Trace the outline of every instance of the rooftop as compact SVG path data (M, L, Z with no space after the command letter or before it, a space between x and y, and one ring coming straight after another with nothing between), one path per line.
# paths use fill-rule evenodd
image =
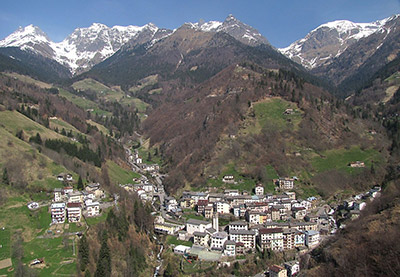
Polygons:
M230 222L229 225L236 225L247 226L247 222L243 221L233 221L235 222Z
M233 230L229 232L231 233L229 234L238 235L254 235L257 233L253 230Z
M213 238L224 239L228 237L228 234L224 231L220 232L218 232L213 234L212 236Z
M266 234L279 233L283 233L283 229L281 228L263 228L265 229L260 229L259 232L261 234Z
M81 208L81 203L68 203L67 206L69 208Z
M193 234L195 236L205 237L207 234L208 233L195 231Z
M206 221L194 219L189 219L187 222L187 224L198 225L207 225L212 223Z
M274 265L270 267L270 271L272 271L276 273L278 273L283 270L284 270L284 268L280 266L276 265Z

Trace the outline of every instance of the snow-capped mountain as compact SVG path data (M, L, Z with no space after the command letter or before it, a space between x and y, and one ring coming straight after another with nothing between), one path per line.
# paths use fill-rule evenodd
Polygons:
M268 40L264 37L254 28L236 19L233 15L229 15L224 21L225 22L213 21L205 22L201 21L197 23L186 23L190 26L195 29L208 32L223 32L227 33L236 39L242 42L251 46L255 46L263 44L269 44Z
M157 41L172 34L175 31L164 29L160 29L152 23L147 24L141 27L135 26L119 26L109 27L103 24L95 23L87 28L78 28L70 35L62 41L57 43L50 40L48 36L36 26L30 25L25 27L21 27L4 39L0 41L0 47L18 47L22 50L34 52L48 58L55 60L69 69L72 74L78 74L88 70L99 63L116 53L123 45L133 46L137 44L150 42L153 44ZM270 43L255 29L248 25L241 22L231 15L229 15L224 22L215 21L194 23L185 23L192 28L207 32L224 32L229 34L238 40L246 44L253 46Z
M164 32L153 24L148 24L141 27L135 26L115 26L110 28L103 24L95 23L87 28L77 28L74 32L61 42L57 43L51 41L46 34L37 27L30 25L24 28L20 28L0 42L0 47L18 47L24 50L29 50L55 60L70 69L73 74L79 73L87 70L96 64L111 56L117 51L126 43L143 43L156 38L161 38L163 32L166 36L170 32Z
M303 38L293 43L288 47L279 49L283 54L295 61L310 69L331 63L333 59L341 55L349 46L366 37L378 32L390 32L389 26L386 26L388 22L396 18L398 16L393 16L385 19L370 23L356 23L346 20L339 20L320 25L320 26L313 30Z

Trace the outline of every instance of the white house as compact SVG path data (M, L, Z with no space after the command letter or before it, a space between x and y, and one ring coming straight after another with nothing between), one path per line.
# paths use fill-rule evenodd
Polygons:
M295 247L300 247L305 245L305 233L302 231L297 231L295 235Z
M217 201L219 202L214 203L214 208L215 212L222 214L229 214L230 210L230 206L227 202L221 201Z
M229 225L229 232L233 231L234 230L248 230L248 226L247 222L243 221L237 221L233 222L230 222Z
M181 245L179 245L174 248L174 252L175 254L179 254L183 255L187 253L187 251L192 247Z
M300 266L299 261L293 260L294 261L289 261L284 263L284 265L287 271L287 275L290 276L294 276L298 273L300 272Z
M276 251L282 251L284 247L283 246L283 230L280 228L265 228L259 230L259 237L260 235L259 242L261 248L266 249L270 249Z
M235 252L236 246L236 242L230 240L226 240L228 241L225 241L224 250L224 255L229 256L235 256L236 254L236 250Z
M251 224L254 224L255 225L260 223L260 212L247 211L246 213L246 217L247 221Z
M256 232L253 230L231 230L229 236L230 240L243 243L245 248L250 249L251 249L255 248L256 240Z
M275 179L275 184L278 185L279 188L283 190L288 190L293 189L294 185L294 179L290 178L280 178L276 180Z
M234 177L235 176L229 175L225 175L222 180L224 183L230 183L230 184L235 182Z
M224 191L224 195L229 196L236 196L240 195L239 192L239 190L237 189L225 189Z
M206 230L207 229L212 227L212 223L210 222L194 219L189 219L186 224L186 231L191 235L195 232L205 232Z
M88 217L92 217L97 216L100 214L100 206L99 202L93 202L86 204L87 214L88 212Z
M320 239L320 235L318 231L312 230L308 230L310 231L305 231L305 245L309 247L310 248L314 247L314 246L318 245Z
M83 196L81 192L80 191L76 191L74 192L68 193L68 202L71 203L79 203L83 202Z
M80 203L67 203L67 213L68 221L71 222L78 222L80 221L82 212Z
M223 232L218 232L214 233L211 237L211 249L216 250L223 250L224 248L225 243L228 239L228 235L226 232L222 231Z
M258 184L255 188L255 194L258 195L263 195L264 193L264 188L262 184Z
M194 232L193 235L194 244L197 245L201 246L208 247L209 239L209 234L205 232Z
M51 211L52 223L64 223L65 221L65 203L54 203L52 204L51 205Z

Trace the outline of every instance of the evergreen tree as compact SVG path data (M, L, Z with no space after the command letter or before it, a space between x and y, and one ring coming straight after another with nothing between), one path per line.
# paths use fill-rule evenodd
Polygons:
M10 184L9 179L7 168L5 168L3 169L3 173L2 180L3 184L9 185Z
M22 140L24 140L24 134L23 130L21 130L16 133L16 137Z
M42 144L42 140L39 133L37 133L36 136L36 143L41 145Z
M81 176L79 176L77 187L78 190L83 190L84 188Z
M96 271L94 276L97 277L106 277L111 276L111 259L110 250L107 243L107 238L108 238L106 233L103 234L102 242L101 246L97 263Z
M78 251L79 263L81 271L85 271L86 269L86 267L89 262L89 245L88 243L85 235L83 235L78 244Z

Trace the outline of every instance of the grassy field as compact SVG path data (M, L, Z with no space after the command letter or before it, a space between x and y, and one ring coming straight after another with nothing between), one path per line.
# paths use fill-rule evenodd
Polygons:
M79 134L83 135L80 131L73 126L67 122L61 119L57 118L51 118L49 121L50 128L52 129L59 128L57 129L61 132L62 128L63 130L64 128L67 133L70 131L75 135L75 134Z
M397 72L393 74L386 79L385 78L385 82L388 82L393 85L400 85L400 72Z
M172 236L168 235L166 239L167 244L172 245L172 244L175 245L179 245L192 246L193 244L193 243L189 241L185 241L179 240L174 236Z
M222 189L238 189L241 191L245 190L249 192L250 192L255 188L256 182L255 180L248 178L243 177L240 172L236 169L235 164L231 163L230 163L225 166L225 167L222 173L215 179L209 179L207 185L210 186ZM233 175L236 183L237 184L233 184L223 183L222 178L227 175Z
M11 242L10 231L8 228L2 229L5 226L0 226L0 246L1 244L0 253L0 260L6 259L11 257Z
M36 80L28 76L23 75L16 73L2 73L5 74L7 76L18 79L19 80L25 83L32 84L33 84L39 87L48 89L52 87L52 85L47 83L41 82L43 81Z
M86 221L87 225L92 226L90 225L95 225L106 220L108 213L110 210L110 208L106 210L103 210L100 216L96 217L86 217Z
M278 130L285 130L291 128L297 129L300 122L302 118L302 113L297 107L294 103L289 102L280 98L272 98L258 102L253 105L255 114L257 121L257 126L256 130L259 130L263 128L274 128ZM286 109L293 109L293 114L284 114Z
M132 171L133 170L128 170L124 169L119 166L114 162L109 160L107 160L107 165L110 179L113 184L124 184L133 183L132 179L135 178L140 178L140 174L137 173Z
M111 94L113 93L113 90L107 86L93 79L89 78L87 78L74 83L72 86L75 90L83 90L81 91L90 90L95 91L100 93L104 95Z
M158 83L158 75L151 75L141 80L137 86L134 86L129 89L129 91L134 93L139 91L148 86L152 86Z
M93 121L94 120L87 120L86 122L89 124L97 127L99 131L103 132L103 134L109 134L109 130L104 126L98 123Z
M83 98L69 92L63 89L59 89L59 95L66 98L69 101L73 103L79 107L86 110L93 110L92 113L94 114L110 116L111 114L110 112L102 110L99 107L96 103L88 99Z
M0 250L0 259L10 257L10 246L13 244L11 239L16 233L20 234L23 240L24 257L22 262L28 264L33 260L37 258L44 258L47 267L37 270L40 276L48 276L60 274L67 274L65 276L75 276L76 268L75 256L73 254L73 243L71 239L62 237L56 238L45 238L41 239L36 237L44 234L48 228L51 221L51 217L47 207L42 207L35 211L30 211L25 205L30 201L30 197L26 195L14 195L9 198L6 204L2 206L0 210L0 242L3 246ZM5 270L1 270L0 274L6 274L10 276L14 273L9 273ZM73 264L66 266L70 261ZM14 259L12 264L16 265ZM5 230L1 229L4 226Z
M132 97L122 97L124 98L120 99L120 103L124 105L131 105L135 106L138 110L139 113L145 113L147 108L149 105L138 98Z
M0 126L2 127L12 134L15 135L18 131L23 130L27 141L31 136L35 136L38 132L42 139L68 139L63 136L53 131L34 121L20 113L16 111L2 111L0 114Z
M329 150L322 153L322 156L316 157L312 159L312 166L317 173L320 173L328 170L335 169L346 171L346 172L351 174L360 172L361 168L354 168L347 166L352 162L360 161L364 162L366 167L370 167L373 161L379 163L382 161L382 157L380 153L374 149L370 149L362 150L359 146L355 146L349 149L341 149Z
M29 185L34 186L36 185L47 188L51 188L58 187L62 185L55 177L57 175L63 172L67 172L67 170L62 166L56 164L46 156L40 153L32 147L26 142L19 139L3 128L0 128L0 135L2 139L0 141L0 169L6 164L8 168L12 168L14 173L25 179Z
M89 90L97 92L97 93L99 97L108 101L117 101L119 102L125 95L125 93L118 87L111 88L97 81L90 78L88 78L74 83L72 86L77 90L87 91Z
M196 212L193 210L188 210L190 211L185 211L185 214L184 212L183 216L186 220L191 219L195 219L200 220L209 221L209 220L200 215L196 215Z
M161 159L159 155L154 155L156 154L156 150L153 146L153 148L149 148L150 142L149 138L148 140L144 141L142 146L137 149L140 157L142 158L143 162L143 163L150 164L157 164L161 166L163 164ZM147 159L149 158L149 154L150 152L151 160Z
M125 92L120 89L120 87L113 87L111 88L99 82L89 78L77 82L72 85L77 90L91 90L97 92L99 97L107 101L116 101L123 105L128 106L135 106L138 110L139 113L144 113L149 105L141 100L137 98L133 97L128 97ZM152 78L150 78L148 82L152 84Z
M23 262L29 264L33 260L37 258L44 258L45 264L47 266L40 270L40 276L48 276L55 275L59 274L59 270L62 270L64 276L76 276L76 253L73 252L76 251L76 242L69 238L57 237L59 238L55 238L37 239L33 240L24 244L24 255ZM64 266L70 263L74 266ZM73 245L75 244L75 250Z

